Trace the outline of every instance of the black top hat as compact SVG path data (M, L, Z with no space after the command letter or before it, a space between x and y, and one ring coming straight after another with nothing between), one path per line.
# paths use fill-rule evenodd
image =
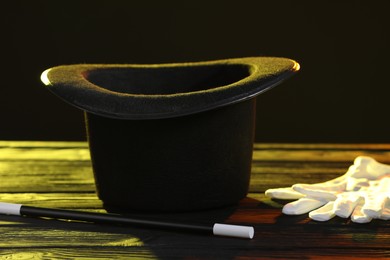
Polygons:
M292 60L284 58L264 57L248 57L213 61L171 64L145 65L95 64L68 65L55 67L47 70L43 73L41 78L51 91L71 104L88 112L111 118L126 119L153 119L174 117L196 113L235 103L249 99L271 88L290 76L299 69L299 64Z
M299 64L288 58L244 58L192 63L151 65L72 65L55 67L42 73L42 80L50 90L71 104L86 111L86 121L89 144L98 194L107 210L120 212L136 210L157 211L177 211L213 208L233 204L247 195L250 175L255 116L255 96L283 81L299 69Z

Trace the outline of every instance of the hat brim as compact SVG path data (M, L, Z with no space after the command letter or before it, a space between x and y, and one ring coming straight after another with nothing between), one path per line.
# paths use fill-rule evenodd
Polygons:
M88 112L106 117L121 119L157 119L175 117L201 112L250 99L279 84L299 70L299 64L291 59L271 57L250 57L201 62L147 65L119 64L84 64L59 66L49 69L42 73L41 79L49 90L70 104Z

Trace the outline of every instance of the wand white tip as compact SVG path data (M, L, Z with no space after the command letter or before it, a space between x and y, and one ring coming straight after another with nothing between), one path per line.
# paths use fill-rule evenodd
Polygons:
M219 223L213 225L213 233L214 235L227 236L243 238L247 238L252 239L254 236L254 228L249 226L232 225L226 224L217 224Z
M6 203L0 202L0 214L16 215L20 215L20 211L22 204L18 204Z

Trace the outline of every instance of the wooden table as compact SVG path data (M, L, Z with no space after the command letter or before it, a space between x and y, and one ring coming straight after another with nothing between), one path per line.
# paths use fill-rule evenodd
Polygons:
M255 238L251 240L189 234L137 228L99 225L84 223L0 215L0 259L60 258L119 259L137 258L166 259L178 258L193 259L205 258L212 259L240 259L283 258L312 259L330 257L334 259L363 258L383 258L390 257L390 221L375 220L368 224L356 224L347 219L335 218L327 222L314 222L306 216L286 216L281 213L282 202L276 202L264 197L264 192L267 188L288 186L300 182L313 183L328 180L343 174L356 156L361 155L371 156L381 162L390 164L390 144L256 144L254 150L253 171L249 195L237 206L211 211L177 214L160 214L158 218L190 221L200 223L211 223L218 221L227 223L253 225L255 229ZM0 201L19 203L36 206L103 212L102 205L95 193L95 189L87 144L82 142L14 142L2 141L0 145Z

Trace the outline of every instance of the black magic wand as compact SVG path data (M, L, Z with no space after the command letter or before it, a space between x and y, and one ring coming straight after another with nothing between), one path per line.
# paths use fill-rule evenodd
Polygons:
M215 223L214 225L207 226L190 224L176 223L160 221L131 218L115 214L95 213L70 210L45 208L27 206L20 204L4 203L0 201L0 214L34 217L45 217L55 219L61 219L83 221L97 223L120 225L127 225L137 227L162 229L167 230L173 230L194 233L199 233L222 236L228 236L232 237L252 239L254 235L254 228L249 226L245 226Z

